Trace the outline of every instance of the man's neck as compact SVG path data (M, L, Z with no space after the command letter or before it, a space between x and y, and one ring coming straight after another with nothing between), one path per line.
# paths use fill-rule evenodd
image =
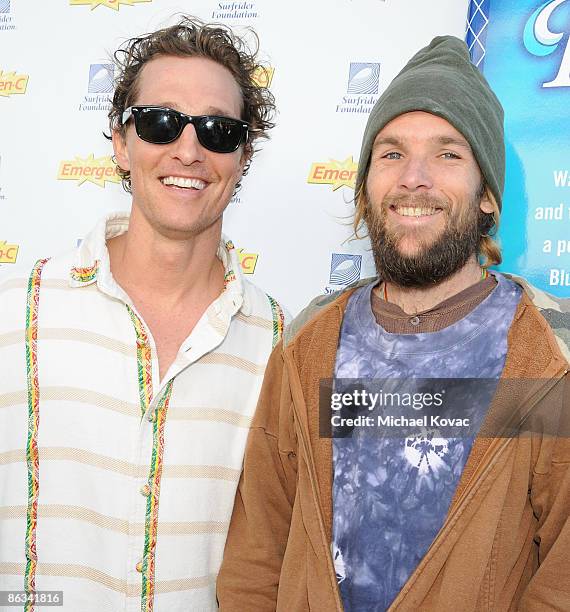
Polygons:
M135 303L143 297L152 296L154 301L160 301L163 306L175 306L196 299L201 302L206 298L210 303L223 290L224 267L216 256L221 234L221 223L187 240L176 240L163 236L152 228L133 206L128 232L107 241L112 275L116 281Z
M432 309L438 304L480 281L482 277L480 267L474 256L456 273L435 285L423 288L406 288L390 282L386 283L386 297L389 302L395 304L408 314L414 314ZM378 294L382 297L384 293L381 286L374 290L381 290Z

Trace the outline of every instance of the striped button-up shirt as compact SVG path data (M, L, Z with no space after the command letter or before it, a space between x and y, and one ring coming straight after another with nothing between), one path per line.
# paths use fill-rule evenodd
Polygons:
M63 591L63 609L73 612L149 610L194 612L216 610L215 579L220 565L248 431L269 353L281 335L284 317L276 301L242 278L237 254L231 242L223 238L217 253L226 271L224 291L213 301L183 344L167 374L160 380L156 347L148 329L132 302L111 276L106 240L127 230L128 216L116 213L104 219L73 253L38 262L29 276L13 277L0 284L0 591Z

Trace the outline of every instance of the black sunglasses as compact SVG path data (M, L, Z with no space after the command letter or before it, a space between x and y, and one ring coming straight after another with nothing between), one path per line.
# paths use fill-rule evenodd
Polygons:
M191 116L166 107L150 106L131 106L122 113L122 125L126 124L130 117L134 117L136 133L144 141L155 144L167 144L176 140L188 124L193 123L199 143L208 150L219 153L230 153L236 151L242 142L246 141L248 133L248 124L243 121L229 117L210 115Z

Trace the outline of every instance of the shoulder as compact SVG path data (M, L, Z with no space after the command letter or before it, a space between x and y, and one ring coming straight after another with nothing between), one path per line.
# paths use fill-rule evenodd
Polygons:
M284 305L270 294L265 292L261 288L247 280L243 279L244 305L240 313L240 318L245 322L250 323L257 328L262 328L271 333L273 338L272 345L275 346L282 337L284 329L291 322L291 315Z
M271 316L277 313L282 313L288 323L291 319L291 315L282 302L277 300L273 296L266 292L255 284L245 279L242 281L246 308L246 316Z
M570 362L570 299L566 298L560 298L549 293L541 290L531 284L522 277L511 274L503 273L504 276L519 285L524 291L526 298L532 307L526 315L530 316L533 309L536 322L540 324L545 321L548 329L552 330L557 344L565 359Z

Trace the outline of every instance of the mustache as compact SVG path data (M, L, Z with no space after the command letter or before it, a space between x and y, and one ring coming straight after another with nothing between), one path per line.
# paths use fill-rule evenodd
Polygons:
M416 194L404 194L387 196L382 200L383 208L386 210L393 206L405 206L419 208L436 208L445 211L449 211L450 207L450 204L448 200L444 198L440 198L426 193L420 193Z

